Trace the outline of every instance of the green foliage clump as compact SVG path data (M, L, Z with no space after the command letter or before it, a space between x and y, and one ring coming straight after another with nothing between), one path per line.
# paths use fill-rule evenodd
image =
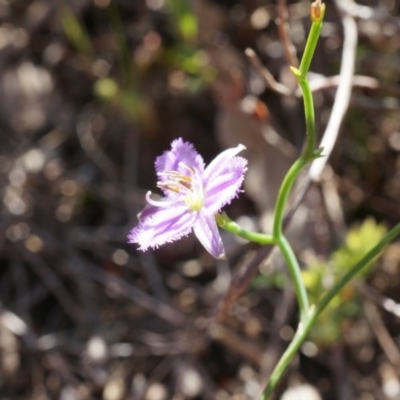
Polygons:
M360 226L355 227L350 230L346 238L344 245L334 252L331 257L327 262L316 262L309 266L307 270L303 272L303 277L310 299L311 303L316 304L327 291L383 238L387 230L384 225L376 223L375 219L369 218L364 221ZM320 316L317 323L310 332L310 339L318 344L327 346L340 340L344 322L349 318L356 318L360 312L360 300L355 287L357 279L343 288L334 298ZM358 281L366 276L375 262L371 261L358 275Z

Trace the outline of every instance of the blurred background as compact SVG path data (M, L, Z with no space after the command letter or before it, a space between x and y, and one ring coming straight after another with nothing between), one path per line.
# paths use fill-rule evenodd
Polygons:
M297 323L295 300L282 262L277 255L262 264L241 297L216 322L215 311L234 276L257 254L258 247L222 233L229 261L215 261L192 236L147 253L138 252L135 245L127 244L127 235L136 223L148 190L157 191L154 161L178 136L193 143L207 163L223 149L244 143L249 164L244 193L227 208L230 217L251 229L268 231L278 186L289 166L300 153L305 136L302 100L288 65L302 55L310 24L308 1L230 0L0 0L0 177L1 183L0 246L0 399L11 399L147 399L227 399L242 400L256 398L278 358L292 337ZM311 187L294 217L289 234L304 269L304 278L313 302L384 235L385 231L400 219L400 79L400 5L397 0L327 1L326 20L309 74L315 97L317 131L320 139L332 112L342 57L344 14L355 19L358 39L352 94L335 149L319 184ZM277 393L277 398L337 399L400 399L400 245L390 244L381 258L334 300L292 364ZM257 56L245 57L245 48L252 48Z

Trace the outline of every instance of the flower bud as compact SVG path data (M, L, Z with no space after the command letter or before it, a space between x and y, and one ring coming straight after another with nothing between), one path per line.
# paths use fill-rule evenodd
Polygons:
M325 4L322 3L321 0L316 0L311 4L310 9L310 15L313 22L319 22L323 19L325 8Z

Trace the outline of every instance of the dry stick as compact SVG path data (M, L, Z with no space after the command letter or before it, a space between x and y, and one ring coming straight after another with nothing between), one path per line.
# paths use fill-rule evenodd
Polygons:
M365 284L358 284L357 287L361 294L365 297L370 301L381 307L398 318L400 318L400 303L397 303L392 299L388 297L384 296L380 293L376 291L376 290Z
M279 94L286 96L293 95L293 91L284 85L276 81L272 74L269 71L261 62L254 51L250 48L246 48L245 53L253 67L262 75L265 81L270 88Z
M0 323L13 333L15 336L19 337L27 349L33 352L44 350L40 348L39 339L35 333L25 321L16 314L5 308L0 301ZM60 374L64 379L71 383L77 383L76 379L64 360L61 354L53 350L51 353L45 352L43 353L47 362L48 368Z
M368 301L363 301L363 310L368 322L376 337L382 349L385 353L388 359L396 369L400 369L400 353L396 344L389 333L380 315L376 306L372 302Z
M296 55L296 49L292 42L289 34L288 19L288 14L286 0L279 0L277 5L278 17L278 30L281 41L283 43L284 53L287 63L292 66L297 68L299 66L299 62Z
M270 89L283 96L291 96L302 97L302 92L300 88L298 88L294 91L276 80L266 67L262 63L258 56L256 54L253 49L246 47L245 54L252 65L262 76ZM311 92L316 92L337 87L339 87L341 75L336 75L327 77L317 74L313 74L313 78L309 82ZM372 77L361 75L353 75L352 80L352 87L356 87L374 90L381 88L391 92L395 95L399 94L399 91L392 87L383 87L378 80Z
M118 181L118 170L115 164L101 148L94 137L91 125L92 120L91 115L87 112L83 112L79 117L77 129L77 135L81 146L88 156L107 177L113 182Z
M23 247L24 246L15 246L28 262L33 271L39 276L43 283L59 302L68 316L79 325L84 319L84 315L78 304L73 298L73 297L68 291L64 284L59 277L43 259L39 254L30 252Z
M215 340L217 340L233 350L237 353L241 355L252 363L259 368L262 364L263 358L263 353L262 349L258 346L254 344L249 341L244 341L242 338L232 331L220 324L213 324L209 331L211 337Z
M321 75L321 76L312 79L309 84L310 86L310 90L314 93L319 91L328 89L333 88L338 86L340 82L340 75L333 76L327 77ZM378 80L369 76L357 75L352 76L352 87L357 87L374 90L379 89L380 85ZM299 87L295 92L296 97L303 96Z
M271 244L260 248L257 253L249 263L243 266L239 272L234 276L231 284L228 290L218 303L214 313L214 317L218 322L222 322L234 301L247 289L251 280L258 271L258 267L263 261L269 257L274 247Z
M343 53L339 83L331 115L321 143L325 147L324 154L324 158L317 159L312 164L307 177L283 221L283 228L286 229L290 223L295 212L302 201L312 182L317 182L331 152L338 135L339 129L349 103L352 86L352 80L354 72L355 56L358 35L356 23L353 18L345 13L346 10L343 10L342 22L344 30L344 36ZM264 260L270 256L273 246L265 246L261 248L250 262L242 268L240 272L234 277L231 285L226 294L221 300L217 306L215 316L218 321L222 321L231 305L247 288L251 280L257 272L259 266ZM261 71L264 69L256 67Z
M378 12L371 8L372 7L357 4L354 0L336 0L336 4L338 8L343 10L347 15L356 18L366 19L369 20L377 16L378 16Z
M349 104L350 100L355 64L355 55L356 51L358 34L357 30L357 26L354 18L344 13L342 17L342 22L344 30L344 39L341 68L340 73L340 80L331 115L322 140L320 145L323 149L323 157L314 160L310 167L308 175L311 180L315 182L319 181L323 170L332 151L337 139L339 133L339 129Z
M184 315L174 309L170 306L159 301L155 298L137 288L112 274L101 270L97 266L87 260L84 264L86 268L84 273L88 275L91 279L100 283L106 287L110 287L117 288L120 293L140 306L156 315L160 318L168 322L172 325L176 325L181 326L185 321Z

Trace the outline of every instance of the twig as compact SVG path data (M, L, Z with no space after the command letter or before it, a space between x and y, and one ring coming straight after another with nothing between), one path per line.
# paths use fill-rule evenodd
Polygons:
M214 339L219 341L225 345L229 347L239 354L240 354L253 363L259 367L261 366L263 358L263 353L260 348L249 342L246 342L236 334L220 324L212 324L209 330L210 336Z
M85 264L84 273L88 275L92 279L100 283L106 287L112 287L118 290L120 294L133 301L145 309L153 313L162 319L165 320L173 325L183 325L185 320L184 316L170 306L159 301L134 286L127 283L126 282L110 273L105 272L86 260Z
M263 77L268 86L273 90L278 93L282 95L287 96L293 95L292 91L284 85L276 81L272 74L268 70L261 62L254 51L250 48L245 49L245 54L253 66Z
M315 76L318 74L312 75L314 76L310 80L310 88L312 92L316 92L332 88L339 86L341 77L339 75L327 77L321 75ZM367 76L357 75L352 76L352 87L357 87L374 90L378 89L380 86L379 82L377 79ZM298 97L303 96L299 87L294 94Z
M278 14L278 30L281 41L284 49L284 53L286 60L289 65L297 68L299 66L299 62L296 55L296 49L291 40L289 33L288 22L287 24L288 17L288 13L287 9L286 0L278 0L277 10Z
M348 15L354 18L367 19L371 19L378 14L373 8L366 6L357 4L354 0L336 0L336 3L339 9L343 11Z
M291 96L302 97L302 90L298 87L294 92L290 89L276 80L266 67L264 66L259 58L251 48L246 48L245 54L253 66L263 77L269 88L273 90L277 93L284 96ZM337 75L328 77L313 73L309 83L311 92L316 92L337 87L341 84L341 76ZM372 77L360 75L353 75L351 83L352 87L357 87L374 90L379 89L381 86L378 80ZM386 90L393 90L393 88L386 88ZM394 94L398 94L397 93L394 89Z
M345 224L345 220L342 208L341 209L340 198L338 192L336 183L334 181L334 172L329 166L325 169L325 173L322 175L321 186L325 208L329 219L333 227L337 237L341 242L345 235L346 228Z
M371 287L364 284L365 285L358 285L358 288L361 293L371 301L383 308L388 312L399 318L400 318L400 303L397 303L392 299L384 296L373 289Z
M60 303L69 317L77 323L82 323L84 320L84 316L78 304L74 301L72 295L67 290L65 286L59 278L39 255L26 250L23 246L17 246L34 271L41 279L43 283Z
M92 131L91 124L91 115L85 112L81 115L80 115L77 127L77 132L78 138L82 148L87 154L89 157L100 169L112 182L118 182L118 170L116 166L113 162L100 147L96 141Z
M363 301L363 307L364 313L370 326L374 333L382 349L385 353L388 359L396 369L400 368L400 353L397 346L386 328L378 311L376 306L372 303L368 301Z
M351 94L353 77L355 66L355 58L358 34L356 22L352 16L344 13L342 17L342 22L344 30L344 40L339 84L330 118L322 139L320 147L324 148L323 153L324 157L318 158L312 163L308 174L311 180L315 181L319 181L323 170L336 142L339 132L340 127L349 104Z
M216 321L221 322L229 310L234 301L241 296L248 287L252 279L257 272L260 264L271 255L274 246L269 245L260 248L257 253L249 263L243 266L239 272L234 277L228 290L218 303L215 309L214 317Z

